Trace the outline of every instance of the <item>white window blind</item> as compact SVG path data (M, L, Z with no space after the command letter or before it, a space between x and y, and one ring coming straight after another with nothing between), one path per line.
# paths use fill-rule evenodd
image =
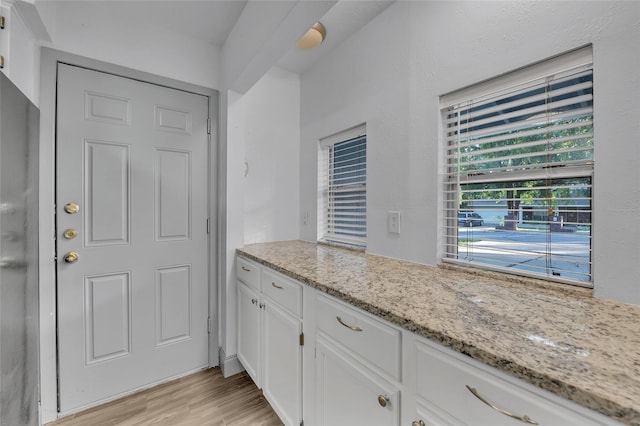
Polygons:
M485 88L492 88L489 94L471 86L462 91L475 96L468 99L456 92L441 98L443 122L446 135L445 219L446 239L443 260L463 263L591 287L591 258L593 147L593 78L590 47L567 54L566 62L560 56L517 72L522 80L519 84L511 74L481 84ZM540 69L549 74L540 77Z
M319 217L323 218L321 226L321 239L361 247L366 247L366 137L364 125L321 140L320 147L319 183L322 196L320 202L320 213Z

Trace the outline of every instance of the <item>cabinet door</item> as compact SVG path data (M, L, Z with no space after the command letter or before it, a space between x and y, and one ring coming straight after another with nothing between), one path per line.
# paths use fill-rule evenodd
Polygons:
M509 377L476 361L435 343L420 339L415 347L416 363L414 370L416 381L417 418L423 419L427 426L437 425L509 426L527 424L526 418L541 425L588 426L611 424L610 420L572 404L568 401L563 402L556 396L542 392L524 382ZM492 408L489 404L501 408L502 412Z
M302 398L302 352L300 344L300 337L302 325L300 320L284 310L268 298L263 298L263 380L262 384L264 394L267 399L285 425L299 425L302 418L301 410Z
M399 394L398 390L350 357L335 345L322 337L318 335L316 349L316 408L317 424L329 426L375 425L388 426L399 424Z
M238 358L242 365L258 387L261 388L260 372L260 345L261 347L259 296L254 290L238 280L237 285L238 293L237 297L238 309L238 319L237 323L238 331Z

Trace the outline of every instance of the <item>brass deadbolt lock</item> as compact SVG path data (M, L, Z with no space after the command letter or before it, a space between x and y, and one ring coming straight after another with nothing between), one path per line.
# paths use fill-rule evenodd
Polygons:
M78 204L74 203L67 203L66 205L65 203L64 210L69 214L74 214L78 212L80 208Z
M386 407L389 401L389 399L387 396L383 395L378 395L378 402L381 407Z
M79 257L78 253L74 252L69 252L64 255L64 261L71 264L77 262L79 258Z
M63 233L64 238L70 240L75 238L78 236L78 232L74 229L66 229Z

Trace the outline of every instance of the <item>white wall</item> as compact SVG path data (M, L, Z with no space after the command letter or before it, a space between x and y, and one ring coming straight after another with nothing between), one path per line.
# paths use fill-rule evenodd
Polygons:
M640 132L640 88L638 47L640 43L640 2L397 2L303 76L301 80L301 211L309 211L311 221L301 227L301 239L316 240L316 160L318 139L366 121L368 137L368 252L433 265L439 262L441 232L440 221L439 124L438 97L443 94L590 43L594 50L595 117L594 240L593 270L595 295L640 305L640 261ZM402 215L401 235L386 233L386 213L390 210L400 210Z
M229 91L222 109L226 108L226 130L221 138L222 157L226 157L226 182L220 192L225 194L226 203L221 214L223 228L220 233L224 239L224 247L219 251L226 256L221 265L222 273L220 303L220 341L225 359L221 359L226 375L234 373L234 356L236 352L236 294L235 249L244 244L280 240L297 239L299 234L298 222L299 214L299 150L300 132L299 121L300 87L299 76L274 67L266 74L244 95ZM245 177L246 167L248 163L248 172Z
M248 167L245 179L246 190L244 200L244 244L280 240L297 239L299 234L299 179L300 133L299 121L300 113L300 85L298 75L279 69L272 69L244 96L245 108L245 160Z
M119 19L105 19L104 16L111 16L107 9L101 13L100 9L110 7L96 2L58 2L54 5L49 5L45 2L39 2L37 6L53 42L45 46L55 49L114 64L214 89L220 89L220 48L209 43L171 31L165 27L152 25L133 25L123 16Z

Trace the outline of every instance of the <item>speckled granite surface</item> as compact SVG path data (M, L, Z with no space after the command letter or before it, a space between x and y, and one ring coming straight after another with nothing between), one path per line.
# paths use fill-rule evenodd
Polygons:
M640 307L592 298L590 291L571 287L566 289L532 280L505 279L502 274L482 273L468 273L457 268L432 267L301 241L291 241L248 245L236 251L241 255L256 261L418 334L434 340L566 398L628 424L640 425Z

